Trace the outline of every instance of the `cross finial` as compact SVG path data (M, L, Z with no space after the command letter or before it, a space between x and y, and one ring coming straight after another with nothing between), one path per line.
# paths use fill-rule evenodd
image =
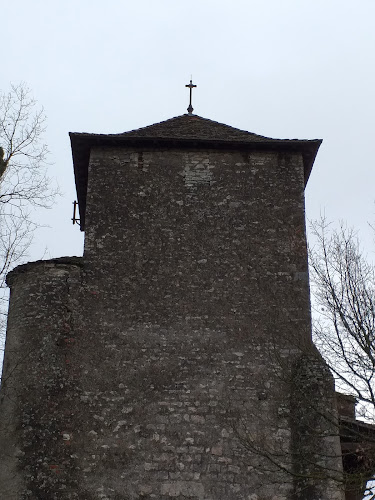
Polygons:
M184 86L190 89L190 100L189 105L187 109L187 110L189 114L192 114L193 110L192 103L192 89L198 86L192 83L192 80L190 80L190 83Z

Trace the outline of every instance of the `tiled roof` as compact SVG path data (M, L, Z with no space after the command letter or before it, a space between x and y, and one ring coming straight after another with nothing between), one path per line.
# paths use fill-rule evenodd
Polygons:
M76 184L80 213L81 229L84 229L88 166L91 147L99 146L120 146L187 148L201 148L246 150L253 149L262 150L293 151L302 153L305 171L305 183L307 182L317 151L321 143L321 140L273 139L242 130L195 115L184 114L152 125L118 134L104 134L70 133Z
M223 142L257 143L261 142L265 143L296 142L313 142L304 140L292 139L274 139L246 131L202 117L195 115L184 114L167 120L144 127L133 130L115 134L71 133L71 136L114 139L124 140L133 138L142 139L159 139L182 140L216 141Z
M120 136L135 137L147 137L177 139L192 139L209 140L250 142L267 141L271 139L256 134L245 131L211 120L195 115L184 114L159 123L120 134L115 134Z

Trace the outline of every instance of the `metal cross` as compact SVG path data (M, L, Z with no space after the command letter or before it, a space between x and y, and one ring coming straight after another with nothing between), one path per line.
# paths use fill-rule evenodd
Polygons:
M191 114L192 114L193 110L192 103L192 89L198 86L192 83L192 80L190 80L190 83L184 86L190 89L190 98L189 107L187 109L188 113Z

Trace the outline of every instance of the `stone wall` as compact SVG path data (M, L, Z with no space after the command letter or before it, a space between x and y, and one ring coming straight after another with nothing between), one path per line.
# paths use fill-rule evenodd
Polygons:
M34 263L19 267L8 276L8 283L11 287L11 297L1 391L0 452L0 497L8 500L61 498L66 489L75 489L75 460L71 458L68 439L76 417L75 408L75 386L74 373L77 367L70 363L70 353L75 341L72 322L73 312L76 306L72 292L80 283L80 259L74 258Z
M287 380L296 344L309 343L310 325L304 221L303 168L301 155L201 151L143 151L119 149L91 151L86 226L85 255L89 283L97 286L97 307L90 315L101 332L100 362L105 363L107 378L103 380L102 369L94 370L90 377L105 397L97 426L91 456L103 445L125 461L116 458L116 472L104 492L122 492L125 484L130 499L142 493L158 498L187 497L210 499L248 498L250 493L262 499L289 498L293 487L292 477L268 459L284 453L283 466L291 467L289 412L290 394ZM87 386L87 406L97 413L96 394ZM92 461L91 487L100 488L96 462ZM117 398L123 398L125 413L118 415Z
M289 316L301 338L310 335L310 324L304 213L304 182L301 156L272 153L227 153L211 151L134 151L105 149L92 152L89 173L85 260L87 268L116 303L127 303L126 309L121 308L121 321L159 321L169 326L188 317L209 317L209 322L216 326L230 321L231 329L251 331L251 335L261 335L265 317L273 307L279 309L279 300L285 300ZM259 327L250 329L257 315Z
M16 407L5 403L10 419L14 421L10 443L17 443L16 457L8 462L17 479L9 491L18 491L16 498L64 499L149 499L192 498L203 500L290 500L295 494L291 410L293 364L310 344L311 334L304 213L304 174L301 154L280 153L112 148L98 148L91 151L87 202L85 246L83 264L49 263L29 268L11 279L12 301L8 337L18 345L20 355L32 352L29 371L21 370L9 387L9 396L21 401ZM5 374L11 380L15 360L7 346ZM315 499L332 500L331 491L323 485Z

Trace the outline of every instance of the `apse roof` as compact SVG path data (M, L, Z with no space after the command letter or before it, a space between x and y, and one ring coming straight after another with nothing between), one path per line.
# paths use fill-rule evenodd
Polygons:
M81 229L84 230L87 183L87 177L89 158L91 148L97 146L116 146L123 145L143 147L199 148L209 148L227 150L261 150L298 151L303 155L306 183L310 174L317 151L322 141L317 139L313 140L283 139L273 139L242 130L192 114L185 114L155 124L126 132L115 134L70 133L78 201L80 211Z

